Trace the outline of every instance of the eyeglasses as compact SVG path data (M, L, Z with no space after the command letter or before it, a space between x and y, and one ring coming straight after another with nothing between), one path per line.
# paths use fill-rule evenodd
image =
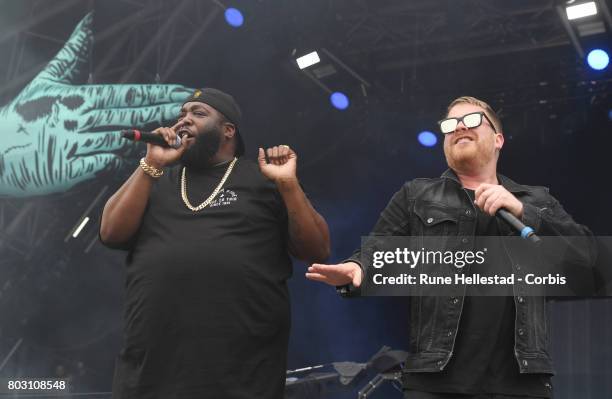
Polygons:
M459 122L463 122L464 125L468 128L474 128L482 125L483 115L496 133L497 133L495 127L491 121L488 117L484 112L473 112L475 113L470 113L458 118L447 118L442 120L438 122L440 129L443 134L447 134L451 133L455 131Z

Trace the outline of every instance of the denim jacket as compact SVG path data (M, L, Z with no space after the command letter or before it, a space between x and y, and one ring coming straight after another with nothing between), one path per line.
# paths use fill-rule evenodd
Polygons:
M473 249L477 218L475 206L453 171L449 169L440 178L412 180L404 185L393 197L381 214L371 234L379 236L458 235L466 250ZM410 297L410 324L409 355L405 363L404 372L435 372L443 370L451 359L462 312L465 294L465 285L452 296L442 297L435 294ZM513 289L516 312L514 353L521 373L553 373L550 351L550 338L545 296L526 296L521 286L514 285ZM502 175L498 175L498 181L524 204L523 222L534 229L536 234L543 236L587 236L592 238L592 233L584 226L577 224L545 187L520 185ZM522 266L531 260L519 249L505 246L514 274L521 275ZM594 261L595 253L594 246L582 250L584 262L591 265ZM499 223L501 235L517 235L504 223ZM353 261L361 265L360 257L361 253L358 249L347 261ZM346 290L339 290L341 294L347 294ZM347 296L354 296L353 292L349 291ZM369 272L364 269L364 277Z

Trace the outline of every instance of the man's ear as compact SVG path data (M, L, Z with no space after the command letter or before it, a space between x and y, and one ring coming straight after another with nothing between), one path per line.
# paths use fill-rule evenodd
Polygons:
M505 141L504 136L505 135L501 132L497 133L496 132L495 143L495 147L499 152L503 146Z
M224 123L223 126L223 133L225 138L229 140L232 139L235 135L236 134L236 130L235 125L234 125L231 123Z

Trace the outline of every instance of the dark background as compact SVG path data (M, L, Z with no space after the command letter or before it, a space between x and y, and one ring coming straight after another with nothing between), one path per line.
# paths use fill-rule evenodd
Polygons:
M93 10L95 43L82 83L177 83L190 87L217 86L235 95L244 110L242 133L247 145L247 156L255 158L257 146L288 144L298 152L300 178L315 206L330 224L333 250L330 262L340 261L359 245L394 192L408 179L440 175L446 168L441 142L429 149L416 141L420 130L436 131L436 123L453 97L470 94L488 101L502 118L506 140L498 171L521 183L547 186L569 213L599 235L612 235L608 207L612 199L609 183L612 140L610 68L600 73L590 70L571 45L553 1L537 0L380 0L293 0L223 1L223 5L241 8L246 22L239 30L226 25L220 2L141 0L68 1L0 0L0 104L12 100L57 52L84 15ZM114 360L121 342L121 315L124 253L107 250L94 240L101 206L137 165L139 147L122 171L103 174L64 193L40 197L0 199L0 349L0 376L70 376L82 392L109 392ZM405 298L340 299L331 288L304 280L305 265L296 262L290 283L293 317L288 369L342 360L365 361L384 344L399 349L406 348ZM556 398L602 399L612 397L612 303L610 299L555 302L551 307ZM331 108L327 93L293 65L293 56L324 47L362 77L365 85L336 65L337 73L321 80L329 89L347 92L352 104L345 112ZM77 240L64 240L91 203L91 222ZM609 47L609 35L584 40L585 48L597 44ZM389 386L372 397L400 397ZM2 141L12 134L0 128Z

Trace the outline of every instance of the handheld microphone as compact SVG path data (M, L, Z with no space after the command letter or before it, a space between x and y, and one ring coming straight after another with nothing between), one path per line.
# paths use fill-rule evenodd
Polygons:
M176 136L176 140L174 145L170 146L162 136L155 133L137 130L138 129L130 129L126 130L122 130L121 133L123 138L134 141L139 141L167 148L171 148L178 149L181 145L182 141L179 135Z
M504 208L500 208L495 215L499 217L520 233L521 237L530 241L535 244L539 244L541 240L535 233L532 228L524 224L510 212Z

